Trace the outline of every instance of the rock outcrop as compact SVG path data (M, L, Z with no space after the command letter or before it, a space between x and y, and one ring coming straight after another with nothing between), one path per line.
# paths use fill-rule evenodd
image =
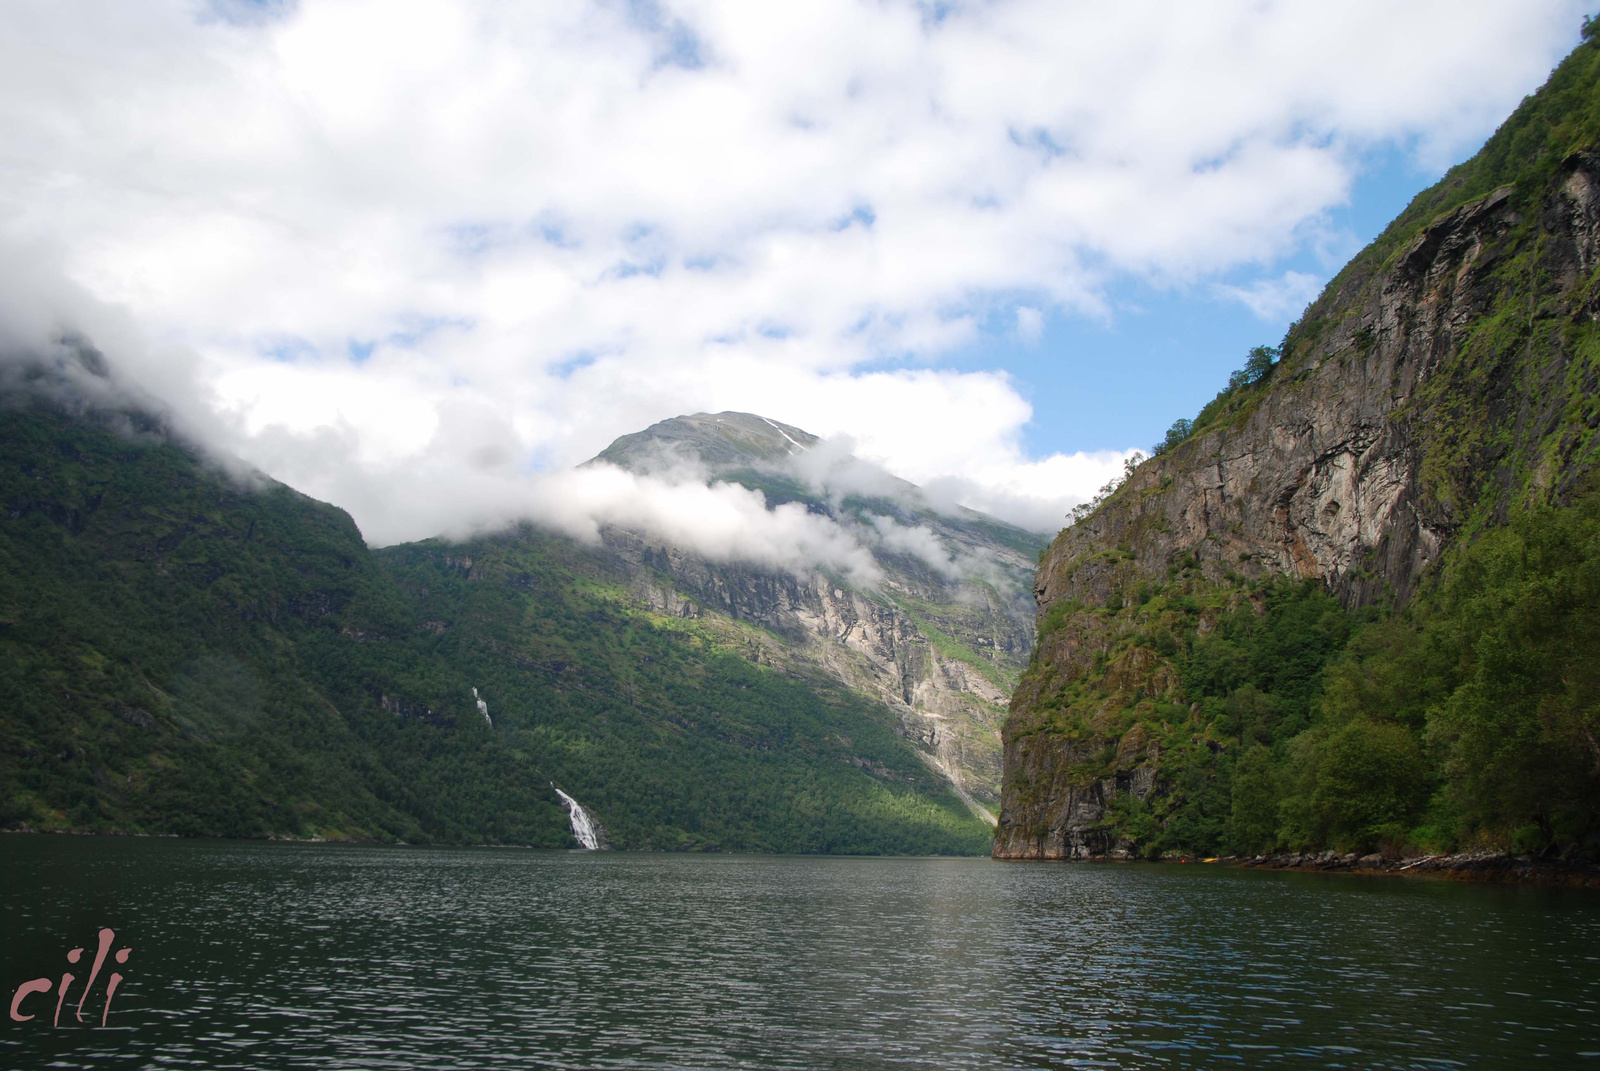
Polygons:
M705 560L639 534L612 530L605 532L606 548L631 566L635 599L658 613L687 618L716 614L766 630L770 639L752 658L818 668L853 690L878 700L897 715L905 736L917 743L958 790L984 805L998 801L1001 770L999 735L1011 684L1025 662L1031 641L1029 614L1019 613L1016 599L1000 599L993 590L979 590L971 600L956 604L950 592L924 587L891 575L877 591L861 591L819 574L796 574ZM969 653L966 658L938 650L914 615L896 601L898 595L947 610L935 628L957 635Z
M1033 607L1028 585L1041 539L976 512L941 513L932 509L916 487L842 454L825 465L852 469L851 487L870 486L872 494L830 488L828 471L804 456L822 440L800 429L751 414L724 413L681 416L620 439L594 459L646 473L693 468L708 478L742 483L766 494L769 504L794 501L859 533L883 576L874 587L863 587L824 574L712 561L647 534L612 528L602 532L606 549L628 575L634 600L658 613L676 617L712 615L759 628L765 637L750 657L802 670L819 671L894 711L904 733L987 821L1000 794L1000 729L1009 695L1031 650ZM931 546L943 547L952 565L942 570L880 541L874 522L925 532Z
M1111 711L1144 695L1187 704L1174 658L1138 645L1108 664L1116 638L1161 625L1138 619L1135 604L1152 585L1232 593L1226 606L1240 606L1269 577L1319 581L1347 608L1406 605L1459 536L1500 522L1515 504L1562 500L1591 469L1600 408L1588 330L1600 315L1600 148L1528 161L1507 156L1505 129L1476 159L1424 194L1332 282L1285 338L1281 360L1262 381L1221 395L1186 440L1142 464L1093 513L1061 533L1040 561L1035 587L1041 634L1032 664L1014 696L1005 730L1005 787L994 852L1000 858L1073 858L1125 851L1105 832L1108 800L1164 793L1160 750L1117 725ZM1053 727L1044 707L1072 708L1097 729L1075 735ZM1113 776L1093 776L1084 756L1116 749ZM1070 699L1091 674L1104 700ZM1202 613L1192 629L1202 636L1215 621Z

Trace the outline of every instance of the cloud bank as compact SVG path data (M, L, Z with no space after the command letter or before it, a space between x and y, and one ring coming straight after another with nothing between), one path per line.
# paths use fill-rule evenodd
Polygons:
M217 442L308 493L345 505L374 543L429 536L470 518L561 508L560 472L622 434L676 413L741 409L856 442L860 452L939 495L1045 531L1119 468L1125 443L1092 454L1029 457L1020 432L1036 415L1004 370L942 365L995 319L1026 345L1049 315L1108 316L1107 285L1130 274L1166 286L1207 286L1239 266L1268 265L1316 237L1368 148L1399 142L1433 165L1467 152L1573 42L1582 4L1468 2L1309 4L1229 0L1204 5L819 1L811 4L309 0L280 4L17 0L0 15L0 238L9 288L57 273L84 298L122 310L88 333ZM1251 307L1278 310L1312 292L1316 281L1280 273L1232 293ZM16 298L17 333L39 335L39 307ZM800 526L790 536L825 557L828 541ZM1093 354L1062 355L1063 377ZM744 507L706 499L709 514Z
M494 412L457 400L441 406L433 440L416 457L355 467L346 460L358 447L347 429L326 428L306 437L271 427L252 437L217 415L190 375L193 354L150 348L126 317L34 264L0 260L0 278L19 281L0 288L0 406L33 396L75 411L87 409L118 416L134 409L149 415L247 487L261 485L263 473L243 462L235 451L244 446L271 452L327 485L347 508L398 531L422 531L459 540L529 521L584 542L597 544L608 526L644 533L715 561L735 561L799 573L821 569L861 587L875 587L884 577L874 552L914 556L955 584L975 576L1003 586L1011 581L993 564L948 545L931 529L869 514L865 523L813 513L803 503L770 504L761 492L718 480L696 459L666 451L648 474L638 474L604 463L544 472L520 469L515 434ZM843 437L803 450L779 468L837 503L849 494L893 498L913 508L929 504L916 488L852 454L852 441ZM148 435L124 419L121 429L131 436Z

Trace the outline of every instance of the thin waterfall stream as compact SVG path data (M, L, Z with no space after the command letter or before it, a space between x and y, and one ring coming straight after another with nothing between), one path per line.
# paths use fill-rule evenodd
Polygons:
M572 832L582 847L587 850L602 850L603 832L590 813L573 797L553 785L552 787L568 809Z

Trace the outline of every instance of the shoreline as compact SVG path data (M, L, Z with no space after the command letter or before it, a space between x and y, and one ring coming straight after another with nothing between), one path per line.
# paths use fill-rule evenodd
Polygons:
M1376 853L1362 856L1352 853L1340 856L1330 850L1322 853L1283 853L1217 861L1243 869L1304 870L1386 876L1409 876L1478 883L1600 889L1600 864L1573 858L1544 858L1534 855L1481 849L1457 853L1388 858Z
M1284 852L1245 857L1194 858L1175 856L1150 861L1125 854L1092 855L1073 858L1011 855L991 856L997 862L1088 863L1173 863L1220 866L1234 869L1344 873L1364 876L1409 877L1476 883L1571 888L1600 889L1600 863L1574 858L1550 858L1485 849L1449 854L1424 854L1405 857L1350 853L1341 855L1330 850L1319 853Z
M711 852L658 852L662 854L709 855L809 855L820 858L966 858L1008 863L1186 864L1216 866L1232 869L1340 873L1369 876L1426 878L1474 883L1600 889L1600 862L1560 857L1550 858L1485 849L1456 853L1385 857L1382 853L1340 855L1330 850L1319 853L1282 852L1248 857L1226 856L1210 858L1171 856L1153 860L1122 853L1080 856L1073 858L1011 855L933 856L862 855L821 853ZM513 849L579 853L584 849L540 847L528 844L415 842L271 835L263 837L236 838L121 831L45 830L29 828L0 829L0 834L228 842L233 843L278 843L362 847L453 848Z

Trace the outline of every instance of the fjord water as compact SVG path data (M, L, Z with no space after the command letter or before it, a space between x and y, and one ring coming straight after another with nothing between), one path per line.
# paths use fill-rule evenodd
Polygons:
M68 947L87 946L80 983L102 925L133 949L105 1030L73 1023L74 987L59 1030L49 1026L56 995L30 997L31 1022L2 1021L0 1064L8 1067L335 1068L1097 1067L1276 1066L1380 1068L1600 1066L1600 894L1332 875L1242 872L1195 865L998 864L987 860L716 856L361 847L9 835L0 838L4 995L29 978L61 975ZM104 976L84 1015L98 1023Z

